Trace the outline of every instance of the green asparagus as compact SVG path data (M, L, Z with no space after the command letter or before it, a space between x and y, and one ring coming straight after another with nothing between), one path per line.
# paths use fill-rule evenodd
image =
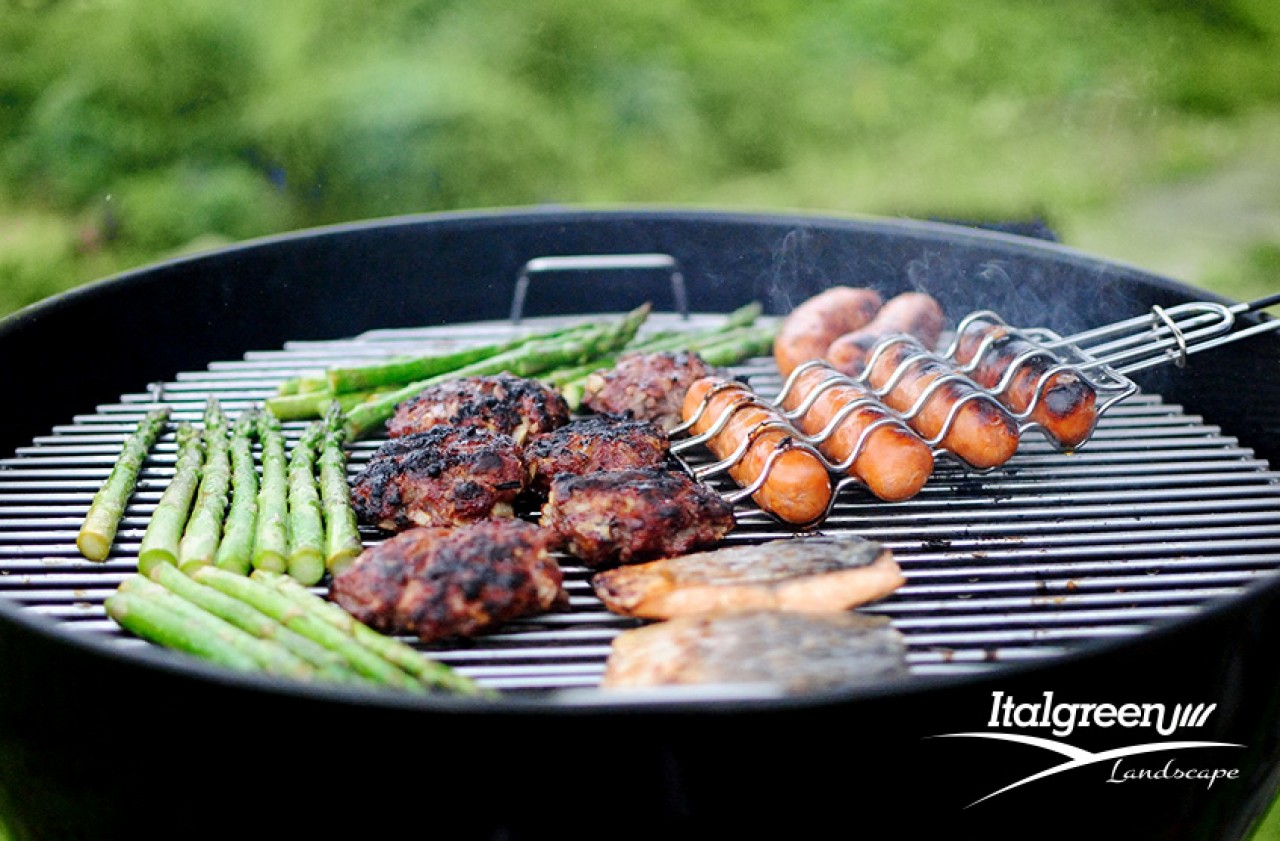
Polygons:
M161 564L152 570L149 577L156 583L190 603L258 638L274 641L315 668L316 677L339 682L364 681L340 655L299 634L248 604L211 587L201 584L172 566Z
M443 354L414 357L398 357L373 365L354 367L331 368L327 373L328 391L334 395L365 392L384 386L398 386L455 370L520 346L526 340L519 339L511 341L470 348Z
M322 506L315 470L318 449L324 434L324 425L318 422L309 425L293 446L287 466L289 534L288 574L308 585L318 583L325 573L325 535Z
M554 370L540 377L543 381L556 386L563 386L581 379L598 370L614 365L623 354L684 350L694 350L726 340L729 336L746 333L744 328L751 329L762 312L762 306L757 302L752 302L733 311L718 325L693 332L667 331L655 333L632 341L618 351L588 360L583 364Z
M328 390L328 381L326 377L322 376L311 377L307 376L289 378L281 383L277 389L277 394L283 396Z
M282 421L308 419L322 417L329 406L336 400L345 412L390 391L391 387L377 389L365 392L354 392L336 395L326 386L322 389L285 396L277 396L269 398L265 401L265 408Z
M132 575L123 580L108 602L118 596L133 597L155 609L153 615L166 621L144 624L136 629L130 625L128 613L118 616L108 603L108 613L125 627L141 636L168 647L178 648L239 668L248 668L300 679L307 679L315 676L315 669L301 658L274 642L260 639L214 615L141 575Z
M210 398L205 406L203 435L205 450L204 465L195 501L179 546L179 566L185 569L191 566L212 563L220 540L228 501L231 478L226 418L217 399Z
M211 566L198 567L193 573L194 580L212 587L249 604L295 631L342 655L361 674L383 684L413 691L426 691L421 683L400 668L312 613L299 609L297 604L272 587L250 577L239 576Z
M279 419L268 410L259 415L258 432L261 443L262 477L258 497L258 510L252 559L254 567L284 573L288 563L288 539L287 464L285 441Z
M454 371L531 343L564 340L593 328L592 324L578 324L567 327L535 332L506 341L444 353L412 357L404 356L360 366L330 368L326 373L330 394L364 393L387 386L396 387Z
M620 349L632 340L650 312L650 306L646 304L628 313L616 323L573 334L568 339L531 342L514 349L451 372L417 382L360 405L347 413L347 428L350 439L358 439L386 421L393 413L398 404L415 396L427 387L459 377L494 374L506 372L519 376L533 376L556 368L583 363L590 359Z
M232 471L232 497L221 540L214 557L214 563L221 568L245 574L251 570L257 514L258 481L253 452L253 444L259 420L257 410L248 410L241 413L233 427L229 446Z
M363 550L347 477L347 459L344 447L346 434L344 413L335 403L326 415L325 432L319 460L319 480L325 527L325 565L328 570L335 573L350 564Z
M323 393L330 398L350 393L367 393L382 387L397 387L468 364L526 343L563 337L591 328L590 322L540 331L531 332L505 342L436 354L419 356L403 355L362 365L332 367L315 376L299 376L284 380L277 386L276 397ZM313 404L300 402L295 404L281 403L282 408L300 411ZM326 407L322 406L314 415L300 415L297 417L312 417L321 415Z
M698 353L709 365L724 366L734 364L748 358L769 354L777 331L774 325L753 328L726 336L722 341L697 348Z
M157 563L177 564L181 538L201 475L203 460L203 441L199 432L188 423L182 422L177 429L178 454L174 474L151 517L141 542L139 553L139 568L145 574Z
M169 408L157 408L147 413L124 443L121 452L106 481L96 494L77 535L77 547L87 560L104 561L108 556L126 507L135 487L142 465L155 442L166 428L170 412Z
M203 623L191 622L170 608L140 595L118 591L105 600L105 607L109 616L120 625L140 637L166 647L184 651L222 665L245 671L255 671L260 667L254 658L229 644L219 636L209 632Z
M416 677L426 686L469 695L491 695L491 691L484 688L445 665L430 659L409 646L392 637L384 635L357 620L338 605L321 598L288 576L258 571L252 576L276 589L299 607L327 622Z

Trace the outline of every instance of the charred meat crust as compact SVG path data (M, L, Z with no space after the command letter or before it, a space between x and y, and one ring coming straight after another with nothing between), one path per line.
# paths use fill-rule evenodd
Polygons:
M651 352L624 355L612 369L595 373L588 378L584 388L583 405L598 413L623 415L655 423L668 432L681 422L681 409L687 389L695 381L703 377L721 373L710 366L696 353L684 351Z
M559 534L565 550L591 567L630 563L675 555L714 545L736 525L732 506L716 493L682 473L653 468L630 470L603 471L580 476L560 476L552 482L547 502L542 509L541 524Z
M540 382L504 373L497 375L466 377L432 386L397 406L394 416L387 423L387 434L393 438L420 432L435 426L478 427L511 436L516 442L522 444L535 435L553 430L569 421L571 411L562 395Z
M425 642L475 635L502 622L565 607L568 603L561 570L549 553L552 535L537 526L519 519L485 520L455 529L423 528L409 530L365 551L360 558L335 576L330 597L364 623L384 632L413 634Z
M436 426L422 432L388 440L375 452L352 486L352 504L360 520L387 530L400 530L411 526L458 525L491 516L511 516L513 502L524 489L524 466L521 448L511 437L478 427Z
M555 477L562 475L582 475L603 470L633 469L662 466L668 458L669 444L666 433L652 422L614 415L596 415L573 421L552 432L535 437L525 448L529 488L545 495Z

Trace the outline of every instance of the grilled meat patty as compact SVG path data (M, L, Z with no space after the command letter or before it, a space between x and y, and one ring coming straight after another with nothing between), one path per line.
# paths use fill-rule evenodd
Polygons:
M511 517L514 512L512 503L524 488L524 469L522 449L511 437L479 427L436 426L424 431L388 440L374 454L354 482L352 492L353 507L361 521L392 532L412 526L452 526L490 517Z
M510 436L521 445L537 434L550 431L569 421L570 413L565 399L556 391L537 381L505 373L497 375L465 377L428 387L415 397L400 403L387 425L388 435L393 438L420 432L438 425L483 428Z
M583 405L595 412L626 415L634 418L652 421L668 432L681 423L681 409L687 389L695 380L718 373L694 352L678 351L672 352L634 353L623 356L613 368L593 373L584 384Z
M686 616L622 632L614 639L602 683L605 688L640 687L680 684L762 684L784 693L795 694L873 684L908 675L903 637L883 618L848 612L803 613L768 610Z
M414 528L365 550L359 558L334 576L329 597L359 620L383 632L413 634L425 642L475 634L512 619L565 607L568 603L561 570L548 552L553 536L532 523L516 519L482 521L457 528Z
M663 465L668 455L668 440L664 431L652 422L613 415L595 415L573 421L552 432L537 436L524 448L529 488L545 494L556 477L562 475L581 475L597 471L657 467Z
M597 573L591 580L596 593L610 610L623 615L660 619L697 613L771 609L807 612L844 610L884 597L906 582L891 552L880 544L854 536L812 536L774 540L761 544L721 548Z
M652 468L594 472L586 475L562 475L553 480L541 517L541 524L559 534L566 550L592 568L619 563L623 564L680 554L713 545L736 525L732 506L713 491L683 473Z

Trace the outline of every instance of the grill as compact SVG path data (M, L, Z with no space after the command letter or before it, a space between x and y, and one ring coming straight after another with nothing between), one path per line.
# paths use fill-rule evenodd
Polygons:
M67 296L10 322L5 351L12 359L149 299L163 318L144 339L115 324L81 347L121 345L106 383L60 366L73 391L48 388L5 436L12 456L0 461L0 661L18 691L0 690L0 808L46 833L124 825L144 803L128 780L175 754L170 737L184 710L236 712L193 739L208 751L257 739L322 766L328 758L371 762L382 771L374 781L345 781L359 797L412 796L419 764L400 754L412 744L433 755L448 744L448 766L428 776L444 798L485 813L476 825L505 836L538 826L539 799L591 764L592 745L641 745L612 781L649 799L657 826L720 825L745 796L822 813L842 800L842 781L809 769L813 746L834 731L876 763L875 776L904 777L939 762L920 737L983 726L993 686L1012 692L1075 691L1083 701L1159 700L1218 702L1224 713L1214 737L1249 746L1247 783L1213 792L1147 791L1131 800L1135 827L1158 819L1172 836L1222 835L1225 809L1238 834L1270 792L1280 750L1264 722L1275 720L1274 668L1255 665L1277 620L1275 570L1280 564L1280 483L1270 464L1280 450L1268 377L1243 399L1222 372L1253 369L1276 352L1267 336L1137 375L1138 391L1107 409L1087 445L1071 454L1029 434L1009 464L984 474L944 460L918 497L887 505L856 487L843 487L820 529L855 532L892 548L908 585L868 611L886 614L907 638L911 680L847 695L788 700L738 688L613 694L597 689L611 638L635 622L607 613L590 592L587 569L565 561L570 610L514 623L480 639L423 650L505 695L497 706L370 695L227 674L131 639L105 617L101 602L130 571L147 518L173 471L174 436L163 437L148 461L107 564L86 564L73 547L75 531L125 436L148 407L167 403L175 420L199 421L207 397L216 396L231 415L263 399L284 379L338 363L489 342L582 319L590 304L573 261L529 261L542 255L616 252L679 257L628 263L615 287L621 297L666 300L676 311L652 315L645 330L697 329L751 298L775 311L825 285L924 286L953 315L990 307L1015 324L1039 324L1065 336L1204 294L1023 238L913 223L662 213L537 213L399 220L296 235L171 264ZM457 781L480 778L494 753L521 757L530 732L566 747L480 794ZM152 693L162 693L158 731L144 735L136 757L93 760ZM793 534L747 502L727 543L755 542ZM755 359L734 368L760 395L776 395L784 385L770 359ZM0 386L30 394L39 377L17 365ZM379 442L358 442L349 466L355 474ZM575 275L564 294L532 271ZM967 789L939 819L950 822L972 798ZM485 281L467 289L449 279L462 269ZM362 734L353 747L334 745L345 726ZM185 742L178 753L186 776L198 773ZM697 448L683 455L696 470L712 458ZM575 803L585 814L609 816L606 805ZM708 480L727 495L738 488L714 473ZM897 804L893 787L874 796Z
M853 532L892 547L910 583L886 602L865 609L889 616L908 639L910 664L917 674L944 674L1054 656L1086 642L1143 632L1159 622L1193 613L1209 600L1234 595L1280 566L1280 484L1268 465L1234 437L1154 395L1139 395L1106 412L1093 441L1079 452L1065 456L1034 436L1026 435L1015 458L1001 470L978 476L958 465L942 465L918 498L890 505L848 488L839 496L821 529L829 533ZM125 650L140 645L106 617L101 604L124 576L136 570L136 553L147 519L171 475L177 449L172 434L161 440L145 467L108 564L86 565L74 547L75 533L121 442L149 407L168 405L174 421L199 422L207 399L216 397L231 414L267 399L282 379L395 354L433 353L515 337L518 328L509 323L489 322L428 329L377 330L343 341L289 343L282 350L254 352L158 383L54 428L0 464L0 594L79 632L105 635ZM432 647L430 655L497 689L526 692L595 686L613 635L636 623L606 612L590 591L587 569L563 557L572 610L522 621L461 647ZM748 501L739 508L740 526L725 542L746 543L792 535ZM770 358L749 360L734 371L762 393L777 393L783 385ZM647 331L714 325L717 315L655 315ZM350 459L354 476L384 438L357 442ZM521 326L543 330L570 322L541 318ZM722 477L713 484L728 496L739 490ZM291 443L306 424L294 421L285 427ZM708 458L686 456L695 468ZM367 544L382 538L366 531Z

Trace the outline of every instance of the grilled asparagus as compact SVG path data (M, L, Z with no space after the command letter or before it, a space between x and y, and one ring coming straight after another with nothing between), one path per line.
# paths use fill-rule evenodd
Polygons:
M108 556L125 509L135 487L143 462L167 424L171 411L165 407L149 411L124 443L121 453L104 484L95 496L77 536L77 546L87 560L104 561Z

